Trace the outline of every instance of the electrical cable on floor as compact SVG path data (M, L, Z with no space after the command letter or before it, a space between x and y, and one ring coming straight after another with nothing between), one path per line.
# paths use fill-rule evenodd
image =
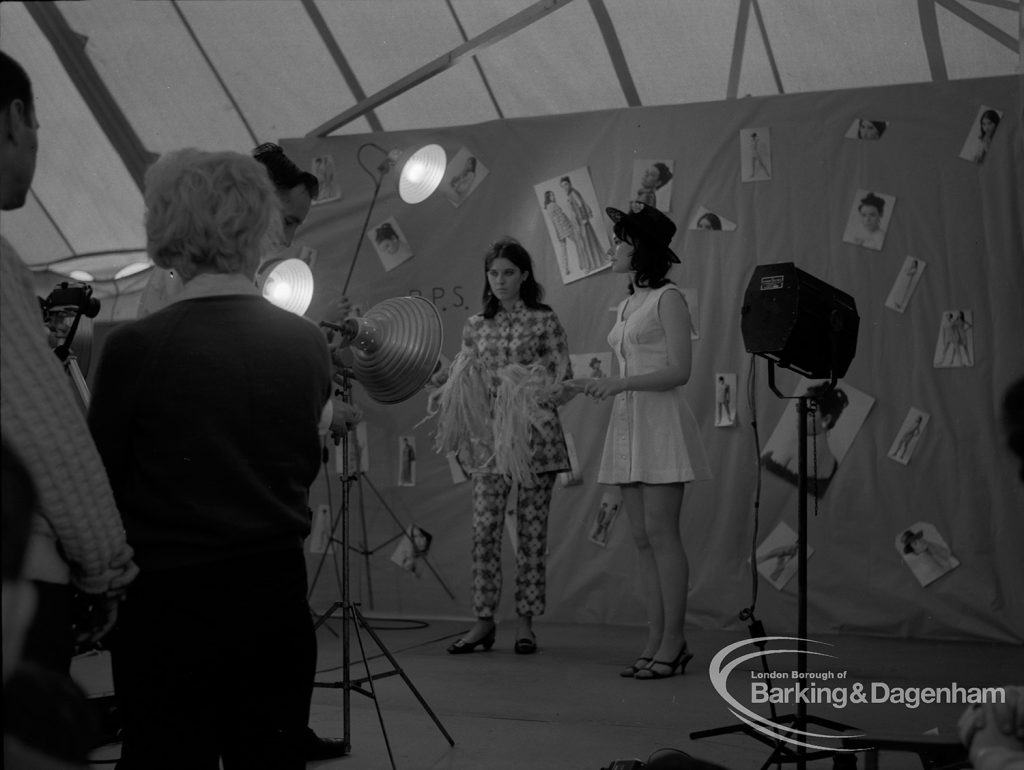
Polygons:
M748 629L752 639L759 639L767 636L764 626L755 614L759 585L759 578L756 553L760 526L760 503L762 488L761 448L757 417L757 357L752 354L749 361L746 386L747 402L754 442L754 459L756 464L755 489L753 504L753 528L750 547L751 604L739 612L739 619L748 623ZM759 655L763 671L767 674L772 674L767 655ZM772 721L778 718L774 702L769 701L769 709ZM763 652L765 648L765 642L754 643ZM769 688L773 686L773 680L769 677Z
M755 612L758 594L759 584L756 555L760 518L760 503L762 484L761 450L757 418L756 376L757 358L751 354L748 367L746 387L747 403L753 433L754 445L754 460L756 464L755 485L755 491L753 503L753 529L750 552L751 592L751 604L739 613L740 620L756 623Z

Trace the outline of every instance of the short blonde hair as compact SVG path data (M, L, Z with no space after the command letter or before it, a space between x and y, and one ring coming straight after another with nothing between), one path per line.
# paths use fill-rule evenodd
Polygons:
M154 263L163 268L175 270L186 281L201 273L239 273L254 272L270 243L280 239L281 212L279 199L264 167L248 156L232 152L208 152L190 148L167 153L151 166L145 174L145 190L147 250Z

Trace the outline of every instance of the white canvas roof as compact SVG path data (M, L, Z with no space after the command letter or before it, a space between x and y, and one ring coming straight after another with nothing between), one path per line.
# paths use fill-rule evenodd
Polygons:
M40 123L40 157L32 193L25 209L4 214L1 230L28 263L66 274L76 266L102 282L144 258L142 171L156 154L186 146L247 151L261 142L313 134L387 132L553 114L1009 74L1020 71L1020 2L1014 0L366 0L88 0L87 2L0 3L0 47L23 64L33 80Z

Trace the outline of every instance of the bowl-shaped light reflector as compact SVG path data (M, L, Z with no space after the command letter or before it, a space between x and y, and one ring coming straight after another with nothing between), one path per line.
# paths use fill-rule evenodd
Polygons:
M345 321L356 333L351 343L353 353L355 378L373 399L383 404L394 404L408 399L420 390L433 372L439 359L443 340L443 330L439 311L430 301L418 296L387 299L371 308L364 317Z
M431 195L439 185L444 175L447 164L446 153L440 145L431 144L423 147L413 153L405 162L400 172L399 185L399 194L403 201L413 204L421 202Z
M298 315L303 315L308 308L313 295L313 276L308 264L298 258L291 258L273 264L263 276L260 282L263 296L274 305Z

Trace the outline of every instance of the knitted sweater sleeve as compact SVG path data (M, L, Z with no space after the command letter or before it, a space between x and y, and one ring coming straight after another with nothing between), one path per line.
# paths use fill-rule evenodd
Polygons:
M40 307L27 271L8 243L0 244L0 420L4 437L23 459L38 487L41 513L55 533L63 554L79 579L105 574L112 559L126 548L125 531L99 454L91 436L82 410L79 406L68 375L48 344Z

